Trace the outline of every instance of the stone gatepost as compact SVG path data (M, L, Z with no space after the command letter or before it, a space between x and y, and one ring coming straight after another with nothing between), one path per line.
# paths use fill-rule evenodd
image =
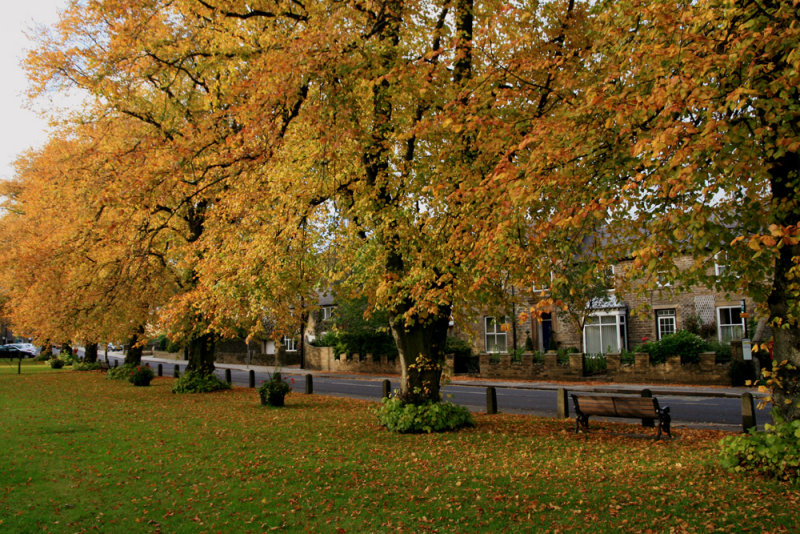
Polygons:
M569 356L569 367L571 372L575 373L579 376L584 376L584 359L582 353L570 353Z
M455 372L454 371L454 354L447 354L445 356L444 369L448 376L454 376Z
M621 364L621 355L618 353L607 353L606 356L606 360L607 370L610 372L616 372L620 370Z
M552 370L558 368L558 357L557 352L553 351L548 351L543 355L544 361L544 366L546 370Z

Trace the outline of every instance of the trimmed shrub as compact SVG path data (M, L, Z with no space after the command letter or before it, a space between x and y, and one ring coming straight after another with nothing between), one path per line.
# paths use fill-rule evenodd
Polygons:
M199 373L195 371L188 371L181 376L176 382L172 390L173 393L204 393L222 390L231 389L231 384L217 378L213 373L205 375Z
M427 403L422 405L406 404L399 399L395 398L385 398L376 413L381 425L386 427L389 431L401 433L425 433L449 431L465 427L473 427L475 424L471 414L466 408L455 405L449 402L443 403Z
M680 330L674 333L664 336L661 340L648 342L635 347L634 352L645 352L649 354L651 363L665 363L667 356L681 356L681 363L699 363L699 353L706 352L709 348L708 343L699 336L691 333L685 330Z
M773 411L774 425L767 424L764 431L751 430L746 434L728 436L721 441L720 463L726 468L734 471L758 473L768 477L800 483L800 419L789 422L782 419L777 412Z
M137 366L132 368L127 380L135 386L149 386L151 381L155 375L151 368L145 366Z
M55 357L48 360L50 367L54 369L60 369L64 367L65 365L65 361L60 358L56 357Z
M131 372L137 366L128 364L129 365L122 365L118 367L114 367L110 368L106 375L106 379L119 380L128 380Z
M100 362L87 363L81 362L80 363L76 363L72 365L73 370L78 371L85 371L100 370Z

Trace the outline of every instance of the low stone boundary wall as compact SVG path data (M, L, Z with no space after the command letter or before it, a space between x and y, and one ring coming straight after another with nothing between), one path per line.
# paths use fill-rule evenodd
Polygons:
M288 366L300 364L300 356L299 352L287 352L279 351L278 354L268 355L270 354L254 353L249 356L247 353L235 352L215 352L215 362L225 364L257 365L262 366ZM185 358L183 352L171 353L164 351L152 351L152 355L159 358L171 360L181 360Z
M607 370L592 376L596 379L612 381L639 383L682 383L704 385L730 385L729 364L715 364L716 355L712 352L700 353L700 363L682 365L679 356L668 357L665 363L651 365L648 353L634 353L634 364L622 364L620 354L609 354L605 355ZM517 360L506 354L480 354L480 377L499 379L535 379L582 380L587 379L583 355L579 353L569 354L569 361L565 364L559 364L557 354L553 352L543 354L542 362L535 362L533 353L525 353ZM453 373L452 357L447 357L449 371Z
M324 347L306 346L306 368L310 370L371 373L376 374L397 374L401 372L398 358L389 359L386 355L375 356L371 354L361 355L356 354L350 355L342 354L337 358L332 347Z

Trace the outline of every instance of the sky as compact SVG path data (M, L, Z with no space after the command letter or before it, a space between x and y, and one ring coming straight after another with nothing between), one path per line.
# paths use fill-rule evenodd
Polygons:
M41 146L46 139L47 122L34 111L26 108L26 96L27 80L21 65L27 50L34 46L26 35L37 23L49 25L57 21L59 10L67 6L67 0L24 0L4 3L0 25L0 72L2 76L0 83L0 179L8 179L14 176L13 163L17 156L29 148ZM51 95L52 100L58 101L60 95Z

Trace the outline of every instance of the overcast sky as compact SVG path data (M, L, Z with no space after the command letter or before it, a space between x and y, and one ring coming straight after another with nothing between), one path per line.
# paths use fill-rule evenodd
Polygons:
M5 0L0 18L0 72L2 76L0 82L0 179L7 179L13 176L13 162L20 153L31 147L41 146L46 138L47 123L34 112L25 108L25 94L27 82L24 72L20 65L25 56L25 51L34 45L25 35L36 23L51 24L57 20L59 10L67 4L67 0L32 0L12 1Z

